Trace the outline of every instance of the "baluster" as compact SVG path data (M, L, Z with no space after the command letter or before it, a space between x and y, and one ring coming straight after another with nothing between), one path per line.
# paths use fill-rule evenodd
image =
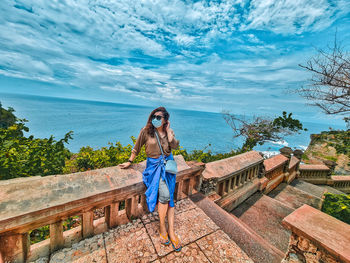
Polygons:
M231 192L232 190L232 182L233 178L231 176L230 179L228 181L228 191Z
M126 214L129 220L133 219L131 218L137 216L137 208L138 204L137 200L137 196L132 196L132 197L127 199L126 202Z
M176 196L176 200L181 200L183 197L183 182L182 180L178 182L177 185Z
M4 262L26 262L28 255L30 251L30 244L29 235L28 233L24 233L22 234L14 234L6 236L0 236L0 261L1 263L4 259Z
M58 221L58 222L50 224L50 253L51 253L61 248L63 248L64 244L63 229L63 222L62 220Z
M197 193L196 189L194 189L195 184L196 186L196 177L194 176L193 175L190 179L189 183L188 190L187 194L190 195L195 193L196 191Z
M82 214L82 237L85 238L92 236L93 236L94 232L93 221L93 211L88 211Z
M105 207L105 218L108 228L113 228L117 226L118 225L117 220L119 208L119 202L114 202L108 206Z
M248 175L248 171L247 169L244 173L243 182L241 183L245 184L247 181Z
M143 213L147 213L149 212L148 208L145 194L142 194L141 197L141 204L143 211Z
M228 180L225 180L224 183L224 193L227 194L228 192Z
M224 195L223 186L223 182L221 182L222 183L219 183L218 189L218 193L221 197L222 196Z

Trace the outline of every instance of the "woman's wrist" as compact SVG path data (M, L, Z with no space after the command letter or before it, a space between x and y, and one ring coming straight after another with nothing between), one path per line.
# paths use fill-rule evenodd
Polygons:
M129 159L128 162L132 163L132 160Z

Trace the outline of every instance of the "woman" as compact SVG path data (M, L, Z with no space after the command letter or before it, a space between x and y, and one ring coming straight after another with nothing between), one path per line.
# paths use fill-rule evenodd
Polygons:
M171 243L176 251L180 251L182 247L179 240L174 231L174 194L176 179L176 175L166 172L163 158L156 136L155 132L157 132L166 160L174 160L171 150L176 149L179 145L179 140L175 139L174 131L170 127L169 114L164 107L158 107L152 111L148 118L146 126L142 128L140 132L128 162L118 165L122 168L128 168L140 151L143 144L145 144L145 149L147 157L146 168L143 172L143 180L147 189L145 193L147 205L150 212L153 212L157 203L160 222L160 239L162 244L167 245ZM168 224L169 228L167 233L165 222L165 216L168 215ZM170 238L169 242L168 234Z

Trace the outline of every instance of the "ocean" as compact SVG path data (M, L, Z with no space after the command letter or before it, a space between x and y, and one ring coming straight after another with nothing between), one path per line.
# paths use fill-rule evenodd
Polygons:
M52 134L56 140L63 138L64 134L71 130L73 131L73 139L65 146L73 152L78 152L81 147L89 146L95 149L107 146L109 141L114 144L119 140L124 146L128 144L133 145L131 135L137 137L141 129L146 123L148 117L153 108L149 107L125 104L71 99L19 94L0 93L0 100L3 108L14 107L17 118L24 118L28 120L26 124L29 129L28 135L33 135L38 138L49 138ZM174 130L176 139L180 140L180 145L190 153L193 149L208 151L209 149L213 153L225 153L242 145L243 139L233 137L233 132L220 113L215 113L167 108L170 115L170 127ZM255 146L255 150L261 151L269 155L277 153L280 148L287 146L304 150L310 142L310 134L328 130L329 124L323 123L302 122L304 127L309 130L286 138L282 141L275 143L266 143L261 146ZM345 126L332 125L332 129L344 129Z

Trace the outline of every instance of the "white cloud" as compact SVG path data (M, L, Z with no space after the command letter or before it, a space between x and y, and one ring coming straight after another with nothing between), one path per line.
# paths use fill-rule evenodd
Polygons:
M289 34L300 34L306 31L318 31L326 28L332 24L339 16L348 13L350 9L349 4L344 0L336 1L318 0L311 0L307 1L303 0L282 0L278 1L272 0L266 0L262 1L258 0L251 0L249 8L249 12L245 12L246 23L241 26L241 30L257 29L262 30L266 30L286 35Z
M209 2L205 1L109 1L105 0L87 1L51 1L38 0L34 1L17 1L17 9L11 1L0 1L0 74L13 77L37 80L58 84L101 90L111 92L121 92L135 97L153 101L165 99L183 105L192 102L215 107L232 103L243 106L249 94L253 100L265 95L265 101L257 103L261 110L271 110L262 103L269 103L268 95L281 96L281 86L292 85L306 78L306 73L296 66L306 56L304 51L282 54L279 43L267 43L266 39L250 28L291 35L296 33L301 34L306 31L315 31L324 29L350 8L340 0L331 6L326 0L314 1L289 0L277 1L234 1ZM284 46L284 51L290 47Z

